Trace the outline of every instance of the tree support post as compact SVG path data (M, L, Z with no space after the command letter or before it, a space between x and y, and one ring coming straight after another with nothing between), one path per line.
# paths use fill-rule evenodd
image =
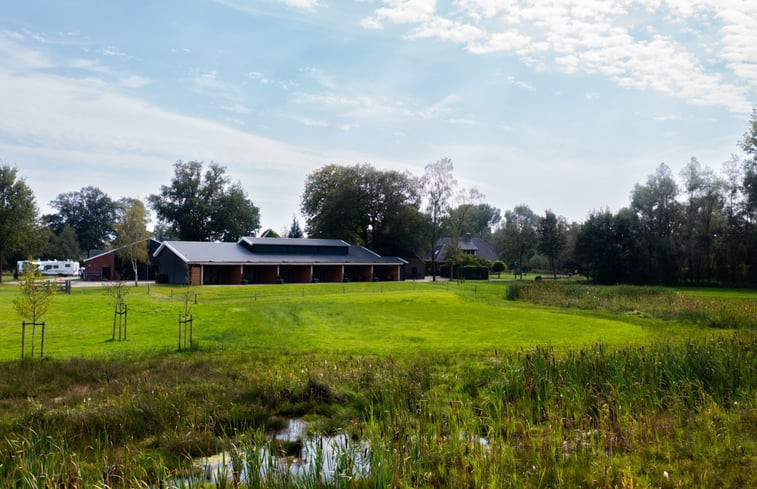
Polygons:
M187 316L188 315L179 314L178 325L178 351L182 351L182 341L183 343L183 348L186 349L187 345L187 324L189 328L189 347L191 348L193 345L193 318L191 314ZM182 332L182 326L183 328L183 335Z
M32 328L31 349L31 358L34 358L34 342L36 334L36 326L41 326L40 359L44 356L45 327L45 322L38 323L34 322L30 322L22 321L22 329L21 360L25 360L25 344L26 326L31 324Z

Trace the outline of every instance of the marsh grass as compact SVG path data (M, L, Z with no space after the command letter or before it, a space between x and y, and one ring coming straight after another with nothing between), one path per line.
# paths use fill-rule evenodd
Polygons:
M19 380L19 362L0 363L3 397L0 433L0 485L19 487L138 487L165 487L180 480L184 487L206 487L207 480L196 473L191 459L225 452L238 471L215 481L216 487L626 487L754 487L757 428L755 389L757 337L750 331L731 336L638 347L611 347L601 344L566 351L543 346L472 358L452 355L390 357L335 355L214 354L206 352L135 357L129 359L51 360L36 363L33 382ZM338 462L340 477L325 478L317 465L298 479L287 468L297 447L272 447L269 434L280 429L293 417L307 417L316 432L327 433L343 430L356 445L365 446L370 472L357 475L354 457L345 456ZM261 449L283 451L289 463L259 457Z
M714 294L687 293L685 289L677 290L659 287L635 286L599 286L554 282L532 283L509 283L505 296L509 301L522 300L550 306L600 310L653 317L668 321L672 320L702 326L729 329L757 329L757 297L753 294Z

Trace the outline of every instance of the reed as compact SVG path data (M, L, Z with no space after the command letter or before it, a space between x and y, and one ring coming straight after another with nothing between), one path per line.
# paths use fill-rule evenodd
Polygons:
M33 400L5 395L0 427L0 485L19 487L208 487L473 487L669 487L754 486L755 471L732 469L736 466L749 467L757 453L757 434L755 389L757 335L746 331L736 335L640 347L617 348L599 344L571 351L540 347L483 356L357 357L316 354L302 357L191 354L131 359L129 368L115 360L90 360L90 371L77 379L81 395L59 399L71 386L54 389L60 375L81 360L60 360L37 370L37 384L45 394ZM311 465L310 471L295 477L289 469L292 459L272 458L268 435L293 415L307 417L317 432L329 433L336 427L346 432L354 449L340 453L335 476L325 476L324 463ZM234 471L218 473L212 483L194 469L192 459L221 452ZM0 364L4 378L16 366L9 362ZM367 459L367 471L356 470L358 457Z
M752 298L743 298L736 294L731 297L724 296L714 297L698 296L667 288L642 286L600 286L570 283L548 282L519 283L515 282L508 285L505 296L509 301L520 300L558 307L603 310L617 313L645 315L669 321L675 321L708 327L728 329L757 329L757 302Z

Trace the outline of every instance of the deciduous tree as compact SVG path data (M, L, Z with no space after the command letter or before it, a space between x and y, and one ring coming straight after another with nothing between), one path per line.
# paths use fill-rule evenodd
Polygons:
M538 237L537 250L548 259L553 278L557 279L556 268L556 259L562 252L566 244L566 239L567 221L562 217L556 216L551 210L547 210L544 217L538 220Z
M357 164L352 166L326 165L307 176L301 202L301 213L305 216L307 235L314 238L336 238L355 244L363 245L380 254L405 254L418 252L415 246L419 228L408 229L407 222L419 222L419 206L418 185L414 178L407 173L378 170L368 164Z
M536 238L537 217L527 205L519 205L505 213L505 224L497 233L496 240L503 255L509 263L513 264L513 272L523 277L523 267L533 254L535 250Z
M457 182L453 174L453 164L451 159L445 157L433 163L427 164L422 181L426 203L426 211L430 224L431 252L432 274L433 280L436 281L436 259L434 247L441 234L441 228L445 219L449 214L450 201L453 195Z
M148 220L144 204L138 199L123 199L120 203L120 216L115 226L116 237L114 245L120 258L129 262L133 270L135 287L138 286L138 263L147 263L149 259L147 245L147 240L150 236L147 226Z
M53 299L57 291L57 282L50 280L43 280L41 271L35 267L30 266L25 269L19 281L19 287L21 295L13 301L14 307L17 313L25 320L30 320L32 327L32 343L31 345L32 357L34 356L34 345L36 330L36 326L40 324L42 317L46 314ZM24 359L25 328L26 324L24 324L22 332L22 345L21 358ZM42 323L43 327L42 334L42 344L40 348L40 354L43 355L44 335L44 323Z
M37 215L37 209L33 193L23 178L19 177L17 169L3 164L0 168L0 272L4 265L6 257L19 251L23 247L24 237L30 234L34 229ZM2 282L2 274L0 273L0 282Z
M740 145L742 150L748 155L744 161L743 184L744 193L746 198L746 205L749 216L752 223L757 223L757 109L753 109L748 129L743 136Z
M65 226L69 226L75 230L80 250L85 253L90 250L97 249L103 249L113 238L113 228L117 214L117 204L106 194L96 187L88 186L78 191L59 194L56 199L50 202L51 207L57 209L58 213L44 216L44 220L47 224L56 234L60 234Z
M75 230L70 225L65 225L59 233L54 233L49 227L44 227L39 231L47 237L47 242L42 254L42 258L49 259L65 259L78 260L82 254L78 242Z
M180 240L191 241L235 241L244 236L253 235L260 227L259 209L248 198L246 193L240 183L231 183L226 173L226 168L212 162L203 174L203 163L194 161L186 162L179 161L175 163L175 174L169 186L162 185L160 194L149 195L148 201L160 220L169 226L171 235Z
M636 218L638 234L646 260L646 281L660 281L666 283L672 283L675 279L677 271L677 254L675 245L674 236L679 227L680 222L679 215L680 207L676 199L678 192L678 187L668 166L662 162L654 174L648 176L646 185L636 185L631 196L631 210Z

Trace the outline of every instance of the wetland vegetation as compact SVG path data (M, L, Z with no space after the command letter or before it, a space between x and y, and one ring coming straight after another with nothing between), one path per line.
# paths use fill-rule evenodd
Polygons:
M9 305L17 289L0 286L0 476L0 484L13 487L754 487L757 483L756 324L752 312L757 294L747 290L590 287L579 284L523 284L455 282L254 287L202 287L192 305L197 343L193 349L176 352L177 315L184 306L179 288L142 286L129 292L129 341L111 342L112 305L102 289L75 289L71 295L59 295L50 309L46 359L19 362L20 326ZM285 469L298 461L300 446L276 443L273 435L292 420L306 420L310 432L324 436L342 435L356 450L341 452L334 465L316 463L300 478ZM229 476L206 480L195 460L223 452L234 469ZM280 454L276 463L284 470L262 470L262 452Z

